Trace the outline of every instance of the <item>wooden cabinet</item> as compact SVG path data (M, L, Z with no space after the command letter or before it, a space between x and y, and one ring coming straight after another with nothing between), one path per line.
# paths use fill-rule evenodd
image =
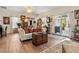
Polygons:
M41 45L42 44L48 42L48 34L44 33L33 33L32 36L33 39L32 42L35 46Z
M43 42L44 43L46 43L48 40L48 35L45 33L44 32L42 36Z

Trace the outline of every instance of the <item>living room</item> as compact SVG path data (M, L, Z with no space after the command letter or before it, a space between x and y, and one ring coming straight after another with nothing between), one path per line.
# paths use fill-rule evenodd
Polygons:
M79 43L75 41L79 41L78 34L76 35L75 28L76 26L74 25L78 25L78 20L79 16L76 16L76 14L79 14L78 11L79 13L79 7L77 6L0 6L0 25L2 26L3 30L4 31L0 33L0 40L1 38L0 42L1 46L0 44L0 52L6 52L4 53L9 52L7 53L11 52L15 52L18 53L16 52L23 53L27 52L30 53L44 53L48 52L53 53L53 52L58 53L56 52L61 53L63 51L62 48L61 42L63 44L62 42L66 42L67 43L65 45L65 49L68 43L75 44L75 46ZM79 49L75 50L75 48L73 48L74 50L72 51L68 49L68 52L79 52ZM70 47L71 49L71 46L67 46ZM76 32L78 33L78 31ZM57 45L57 49L56 47ZM61 46L58 46L59 45Z

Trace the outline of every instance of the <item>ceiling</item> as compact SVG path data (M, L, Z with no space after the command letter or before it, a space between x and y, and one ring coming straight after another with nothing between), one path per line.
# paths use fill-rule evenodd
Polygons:
M38 14L48 11L52 9L57 8L57 6L32 6L32 13L37 14ZM2 6L2 8L9 10L15 11L23 13L27 13L26 10L26 8L29 6Z

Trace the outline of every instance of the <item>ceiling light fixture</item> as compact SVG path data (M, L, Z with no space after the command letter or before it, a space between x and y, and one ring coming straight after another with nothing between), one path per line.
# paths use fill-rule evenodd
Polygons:
M31 13L32 11L32 7L30 6L28 7L27 8L27 13Z

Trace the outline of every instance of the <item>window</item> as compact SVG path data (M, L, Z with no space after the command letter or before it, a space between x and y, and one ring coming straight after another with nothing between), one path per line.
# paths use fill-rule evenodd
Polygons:
M11 17L12 23L12 28L18 28L17 23L20 23L20 21L21 23L20 18L16 17Z

